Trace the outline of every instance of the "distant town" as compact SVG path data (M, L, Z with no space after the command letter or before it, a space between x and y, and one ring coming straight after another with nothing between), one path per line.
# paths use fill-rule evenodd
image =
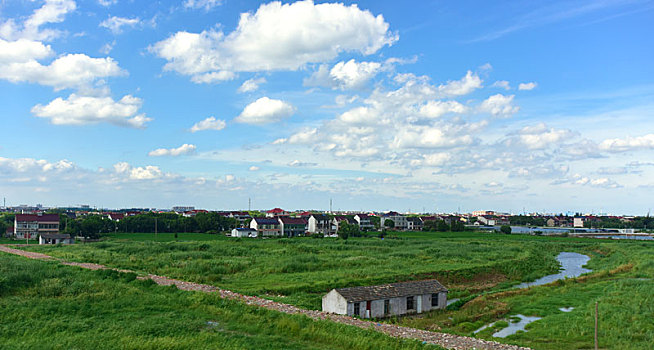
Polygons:
M31 206L0 207L0 229L6 238L18 240L37 240L41 244L73 243L77 240L94 240L105 234L138 232L153 233L197 232L202 233L225 234L233 237L250 238L311 236L344 238L374 233L384 233L396 231L463 231L467 230L521 234L572 236L605 238L653 239L654 220L648 216L621 216L581 214L548 214L534 213L518 215L487 210L474 211L470 213L400 213L395 211L379 212L328 211L302 210L289 211L279 208L264 210L214 211L199 209L192 206L175 206L169 209L138 208L120 209L100 209L87 206L46 208L41 205Z

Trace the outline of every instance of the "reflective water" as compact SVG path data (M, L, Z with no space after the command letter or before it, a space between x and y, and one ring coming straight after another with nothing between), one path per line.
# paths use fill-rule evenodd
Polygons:
M522 283L516 286L516 288L524 288L541 285L553 282L557 280L568 278L577 277L585 273L592 272L592 270L583 267L591 258L582 254L567 252L562 252L557 257L557 259L561 265L562 270L556 274L545 276L535 281Z
M541 317L535 317L537 316L530 317L519 314L515 316L521 319L517 322L509 321L509 326L493 334L493 337L503 338L514 334L519 331L525 331L525 326L533 322L541 319Z
M573 308L575 307L563 307L559 308L560 311L565 312L570 312L575 309Z

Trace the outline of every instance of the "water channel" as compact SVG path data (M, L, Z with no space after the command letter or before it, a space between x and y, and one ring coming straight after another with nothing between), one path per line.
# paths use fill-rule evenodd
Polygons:
M532 282L527 282L519 284L514 288L525 288L547 284L559 280L577 277L585 273L592 272L592 270L583 267L591 258L583 254L568 252L562 252L556 257L562 267L559 273L542 277ZM508 321L509 325L493 334L493 337L499 337L503 338L516 333L518 331L526 331L525 326L530 323L541 319L541 317L533 316L526 316L518 314L510 317L518 317L519 321ZM475 334L489 327L491 327L496 323L494 322L478 329L473 332ZM563 312L570 312L575 308L570 307L558 309Z

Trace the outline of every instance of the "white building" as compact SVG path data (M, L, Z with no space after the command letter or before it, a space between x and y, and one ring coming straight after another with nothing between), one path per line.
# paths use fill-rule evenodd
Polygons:
M322 310L326 312L364 318L380 318L398 315L412 314L425 312L435 309L444 309L447 305L447 289L436 280L419 281L396 283L383 285L333 289L322 298Z

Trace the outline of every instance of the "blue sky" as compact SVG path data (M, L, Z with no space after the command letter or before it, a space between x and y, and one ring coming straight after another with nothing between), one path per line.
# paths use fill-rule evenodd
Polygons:
M0 117L4 126L0 144L0 193L10 205L41 203L48 206L87 204L100 207L168 207L185 204L210 209L245 209L250 197L254 208L327 209L332 198L336 209L448 212L487 209L515 212L601 212L644 215L654 205L654 160L654 1L612 1L508 2L448 1L275 2L198 0L160 1L82 0L6 1L0 2Z

